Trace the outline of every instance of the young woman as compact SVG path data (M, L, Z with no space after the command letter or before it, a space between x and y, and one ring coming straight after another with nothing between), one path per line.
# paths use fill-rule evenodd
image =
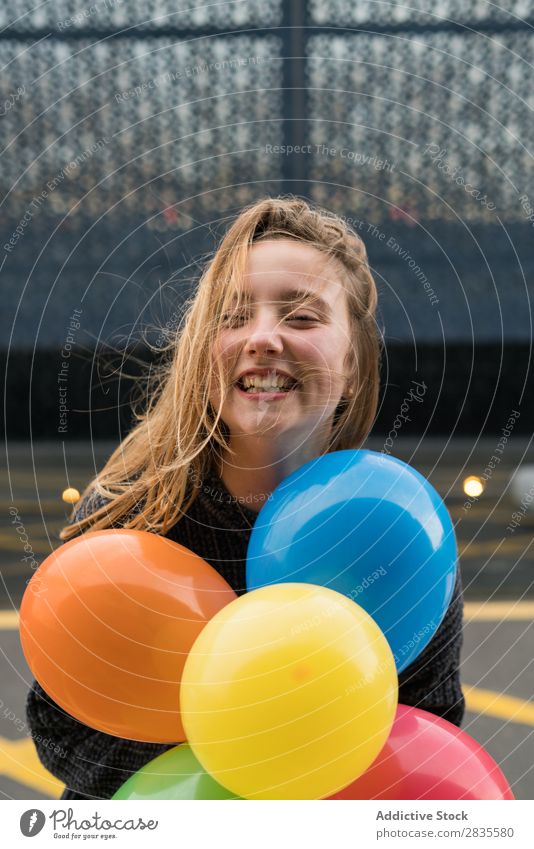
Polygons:
M380 345L375 316L377 293L362 240L340 218L296 198L266 198L243 210L231 226L201 278L155 385L146 411L84 493L72 519L59 535L63 541L90 529L126 527L164 535L193 550L219 571L238 594L245 592L245 566L248 541L256 516L273 489L297 467L330 451L362 447L372 425L378 402ZM34 682L28 697L27 714L33 734L56 745L36 745L41 762L67 785L62 798L110 798L129 776L172 745L135 742L100 733L69 716ZM432 711L459 725L465 711L459 676L463 605L459 573L454 594L441 626L419 658L399 676L400 702Z

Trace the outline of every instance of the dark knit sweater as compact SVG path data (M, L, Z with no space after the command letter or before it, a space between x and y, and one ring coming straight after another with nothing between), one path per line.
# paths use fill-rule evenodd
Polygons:
M40 760L48 770L67 785L63 798L110 798L130 776L158 755L171 748L173 744L162 744L131 741L97 731L71 717L49 697L37 682L33 682L27 701L27 718ZM195 500L189 509L167 534L168 538L180 543L198 554L222 575L238 595L246 593L246 553L252 526L258 514L229 493L222 480L213 472L206 474ZM431 641L415 661L399 675L399 702L430 711L460 726L465 708L459 677L463 606L459 569L454 594L444 619ZM76 514L75 521L90 513L106 502L99 496L85 498Z

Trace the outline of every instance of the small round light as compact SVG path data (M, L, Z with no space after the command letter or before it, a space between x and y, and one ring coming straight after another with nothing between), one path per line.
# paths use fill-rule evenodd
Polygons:
M63 501L69 504L73 504L77 502L80 498L80 494L78 490L74 488L70 487L63 491L62 496Z
M463 489L465 494L470 497L477 497L481 495L484 490L484 484L482 480L477 476L468 476L463 482Z

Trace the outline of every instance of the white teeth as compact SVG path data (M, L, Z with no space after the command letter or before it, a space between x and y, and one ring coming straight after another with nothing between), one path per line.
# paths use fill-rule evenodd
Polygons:
M274 372L265 376L257 375L246 375L242 378L242 382L245 389L254 388L261 389L264 391L275 391L286 387L286 383L289 383L289 379Z

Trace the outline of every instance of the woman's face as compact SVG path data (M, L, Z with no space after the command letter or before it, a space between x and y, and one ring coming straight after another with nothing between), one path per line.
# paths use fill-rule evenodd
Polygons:
M233 436L268 434L274 436L293 429L305 433L327 424L351 381L347 368L347 355L351 347L346 294L339 275L340 268L314 247L287 239L272 239L253 244L249 252L244 284L245 305L227 316L227 323L214 342L211 356L223 366L226 390L221 416ZM281 383L285 375L290 377L289 391L276 391L273 384ZM219 404L219 393L215 386L209 398L216 410ZM301 303L294 291L308 293ZM246 390L253 380L254 386Z

